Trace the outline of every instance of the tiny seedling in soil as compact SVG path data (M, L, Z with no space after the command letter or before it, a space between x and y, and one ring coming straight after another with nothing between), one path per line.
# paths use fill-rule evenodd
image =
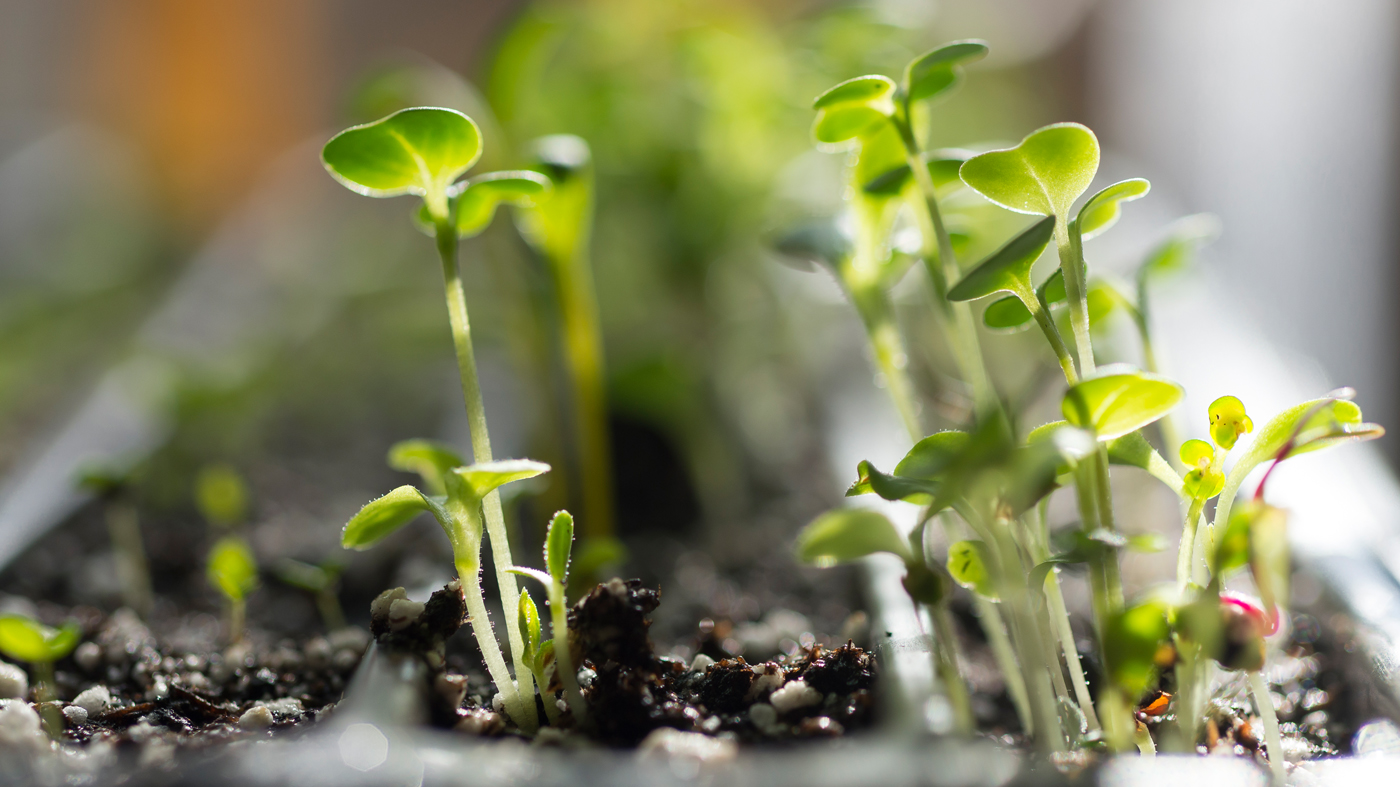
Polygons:
M153 601L151 581L136 507L130 499L131 471L124 472L111 467L95 466L83 470L79 478L79 486L98 498L102 504L115 559L124 604L143 618L149 618Z
M573 518L567 511L560 511L554 516L547 530L544 548L544 561L548 572L524 567L514 567L511 572L540 581L546 590L550 613L552 640L541 644L538 612L527 594L523 595L520 612L522 623L528 622L532 630L532 648L538 676L542 674L546 660L552 659L556 676L564 691L566 702L577 725L586 726L588 721L586 707L578 682L570 651L567 618L568 609L565 597L574 535ZM548 710L553 703L553 694L547 694L545 705ZM541 688L546 689L550 684L542 679Z
M241 536L229 535L217 540L208 554L206 574L210 584L224 599L226 612L225 625L228 642L235 643L240 642L244 634L246 618L246 599L259 585L258 565L249 545Z
M325 561L318 565L307 563L286 557L276 563L275 572L278 579L287 584L312 594L323 623L329 633L345 628L346 622L339 598L340 577L346 566L333 561Z
M10 659L30 663L35 682L34 695L37 702L44 703L41 712L45 727L50 736L57 739L63 728L63 718L56 704L54 662L66 656L80 643L81 631L76 623L68 622L57 630L32 619L16 614L0 615L0 652Z
M1098 139L1080 123L1058 123L1035 130L1011 149L925 152L923 105L961 82L961 66L986 54L982 42L962 40L912 60L899 82L879 74L847 80L816 98L813 135L820 145L847 153L850 238L829 228L806 228L784 240L781 248L828 264L867 328L874 362L915 444L889 474L863 461L848 495L870 494L919 507L917 526L906 536L876 510L843 507L815 519L798 538L798 557L823 566L885 552L903 560L910 597L928 608L935 631L934 658L961 733L973 729L947 609L954 583L969 591L1026 735L1047 754L1079 749L1194 751L1202 737L1212 665L1247 671L1265 731L1267 758L1278 779L1285 773L1279 725L1261 672L1288 595L1287 514L1262 498L1272 466L1300 453L1381 436L1344 390L1282 412L1258 430L1239 398L1223 395L1211 405L1203 439L1181 440L1168 417L1184 397L1183 388L1162 375L1152 343L1148 292L1153 281L1186 266L1195 249L1219 233L1213 218L1182 219L1138 269L1133 296L1107 278L1091 278L1084 243L1113 228L1126 204L1147 196L1151 185L1137 177L1089 193L1101 159ZM975 404L970 421L925 437L913 380L903 367L905 340L891 308L888 290L905 272L893 237L901 210L916 219L933 308ZM1122 552L1160 549L1153 539L1125 534L1118 525L1108 470L1114 465L1138 467L1171 488L1185 511L1175 584L1130 601L1124 594L1120 564ZM1007 406L985 368L969 305L988 300L981 322L996 333L1037 325L1064 381L1060 420L1022 432L1023 414ZM1085 564L1102 681L1090 691L1061 589L1060 568ZM1115 308L1132 316L1147 369L1098 362L1092 343ZM1051 533L1047 498L1061 487L1072 489L1079 519L1076 527ZM1008 239L967 206L988 204L1035 218ZM964 236L996 250L973 264L959 262L947 225L953 220ZM1262 599L1252 601L1224 588L1226 578L1247 568ZM1233 501L1252 470L1272 461L1251 502L1237 507ZM1053 242L1059 265L1037 283L1036 264ZM940 559L929 523L938 521L947 532L946 558ZM1254 438L1226 471L1226 456L1250 433ZM1176 724L1149 729L1174 702ZM1162 438L1176 467L1152 446ZM1056 307L1068 311L1068 326L1053 318ZM1157 689L1174 685L1175 700ZM1213 500L1214 521L1202 523Z

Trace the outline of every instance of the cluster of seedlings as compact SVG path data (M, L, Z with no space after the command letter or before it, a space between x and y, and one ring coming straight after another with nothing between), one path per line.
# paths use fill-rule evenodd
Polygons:
M910 62L899 82L878 74L847 80L815 99L817 142L847 152L849 230L808 228L788 238L782 246L830 268L868 329L870 351L914 447L889 473L863 461L847 496L871 495L918 506L917 526L906 534L869 506L835 509L810 524L799 539L799 557L826 566L883 551L904 561L908 594L931 613L936 663L958 734L971 735L976 727L949 609L955 584L968 589L1025 734L1038 749L1063 762L1094 751L1212 751L1225 732L1211 692L1222 672L1240 674L1259 717L1248 739L1281 780L1287 753L1263 670L1285 619L1290 577L1286 512L1269 504L1265 493L1274 466L1301 453L1381 436L1343 389L1279 412L1257 429L1241 400L1223 395L1209 407L1208 440L1180 440L1170 417L1185 392L1158 370L1149 317L1151 283L1183 265L1212 231L1210 219L1194 216L1180 223L1139 269L1135 290L1090 274L1084 244L1114 226L1125 204L1148 194L1148 181L1134 178L1110 185L1082 200L1100 165L1098 139L1082 124L1062 123L1038 129L1007 150L927 149L921 144L932 101L962 82L962 66L987 54L984 42L963 40L936 49ZM924 262L932 311L972 400L970 417L954 429L926 431L890 293L915 259ZM1108 479L1111 464L1141 468L1173 491L1182 505L1177 579L1133 600L1124 595L1119 561L1124 551L1155 549L1152 541L1121 529ZM1062 375L1061 420L1038 424L1010 405L992 384L972 302L985 301L979 320L993 333L1033 329L1041 333ZM1061 587L1061 570L1086 568L1098 680L1089 685ZM1115 310L1129 315L1141 340L1143 369L1123 364L1100 365L1092 342ZM961 250L997 232L988 212L999 208L1034 218L995 251L970 265L959 258ZM1052 530L1048 498L1060 487L1072 491L1079 522ZM1037 284L1032 269L1053 242L1058 265ZM1246 570L1259 597L1232 592L1224 582ZM1245 501L1236 499L1252 470L1269 468ZM914 249L896 235L907 222L923 241Z

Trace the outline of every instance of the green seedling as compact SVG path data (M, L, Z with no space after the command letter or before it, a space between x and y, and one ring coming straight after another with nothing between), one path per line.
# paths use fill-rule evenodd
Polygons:
M544 560L547 572L525 567L512 567L512 573L539 581L546 588L551 621L552 640L540 643L539 616L532 603L521 602L520 620L533 628L530 655L543 689L550 685L541 677L548 660L553 662L555 675L563 689L566 702L577 725L588 726L587 707L578 683L570 645L565 590L567 586L574 531L573 518L567 511L559 511L553 518L547 530L544 547ZM548 711L553 706L554 696L545 691L545 706Z
M61 712L53 701L57 699L53 664L71 653L81 640L81 629L76 622L70 621L55 629L25 616L14 614L0 615L0 653L13 660L29 663L36 682L34 693L36 701L43 704L41 713L47 733L56 740L61 736L64 724Z
M519 727L532 732L538 723L533 701L533 679L525 660L525 642L516 617L520 597L514 575L509 574L510 546L497 486L522 475L527 465L494 462L471 336L468 309L457 260L459 238L481 232L500 202L527 203L545 192L548 180L534 172L494 173L458 182L481 156L482 142L478 127L468 116L450 109L421 107L401 110L376 121L345 130L328 141L322 151L322 162L331 176L356 193L380 199L411 194L423 202L414 215L432 230L441 264L449 319L469 423L474 463L465 477L455 471L464 461L431 471L455 508L450 511L407 486L383 498L382 510L396 528L421 510L431 510L453 540L459 571L466 588L474 627L492 675ZM474 525L478 507L469 496L481 489L480 516L491 542L515 673L514 682L499 654L480 593L478 571L481 530ZM377 514L368 514L352 540L348 524L345 545L363 548L371 544ZM544 466L529 462L538 474Z
M122 593L123 603L143 619L149 619L153 602L153 591L136 507L130 498L131 474L111 467L92 466L80 473L79 486L98 498L102 503Z
M505 616L506 629L521 638L521 646L514 681L492 627L481 585L481 552L488 525L484 515L487 499L505 484L538 476L548 471L550 466L529 460L503 460L469 465L450 447L424 440L409 440L391 447L387 460L394 469L419 474L426 490L410 485L401 486L365 505L343 528L342 547L365 551L425 512L432 514L449 538L471 625L491 677L502 695L507 711L520 727L532 733L538 724L534 706L533 678L524 636L517 613ZM492 541L497 578L504 574L513 581L512 566L501 564L510 558L501 541ZM520 601L516 594L511 612L518 612Z
M345 568L343 564L332 561L325 561L318 565L311 564L285 557L276 564L275 573L282 582L312 594L327 632L334 632L346 627L346 621L339 600L340 577Z
M591 152L585 140L571 135L554 135L535 141L533 167L553 185L547 193L516 209L517 224L523 236L544 263L551 282L564 364L570 381L575 473L581 483L586 540L614 538L614 513L611 448L608 427L607 384L602 335L590 256L595 187Z
M195 490L195 502L202 516L215 528L225 530L232 529L243 523L248 515L249 495L243 477L229 465L212 465L202 469L196 479Z
M234 643L240 642L244 634L246 615L246 597L259 586L258 565L249 545L241 536L229 535L219 539L210 550L207 560L206 574L210 585L222 595L226 602L226 626L229 642Z

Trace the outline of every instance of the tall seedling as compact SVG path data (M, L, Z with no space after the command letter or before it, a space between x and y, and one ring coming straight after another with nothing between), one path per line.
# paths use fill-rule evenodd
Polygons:
M527 204L550 188L548 180L533 171L492 173L458 181L479 159L483 145L478 127L468 116L450 109L422 107L402 110L371 123L347 129L331 139L322 150L322 161L331 176L356 193L379 198L412 195L423 201L415 217L435 238L443 275L448 313L469 423L474 464L466 469L453 456L451 466L434 465L431 497L405 486L365 508L347 527L344 544L364 548L378 539L374 535L387 523L395 528L425 509L431 511L451 537L475 630L494 679L518 725L529 731L537 726L532 676L525 659L525 643L515 614L519 601L498 487L527 469L494 462L471 336L467 305L457 260L458 240L483 231L501 202ZM514 682L500 658L479 591L480 514L490 540L515 672ZM529 475L544 471L542 466L531 462ZM384 511L370 511L378 503Z

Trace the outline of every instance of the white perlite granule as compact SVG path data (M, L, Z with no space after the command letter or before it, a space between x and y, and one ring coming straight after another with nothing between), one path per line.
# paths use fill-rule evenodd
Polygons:
M823 700L823 695L799 678L788 683L773 693L769 699L770 703L779 714L784 714L792 710L819 704Z

